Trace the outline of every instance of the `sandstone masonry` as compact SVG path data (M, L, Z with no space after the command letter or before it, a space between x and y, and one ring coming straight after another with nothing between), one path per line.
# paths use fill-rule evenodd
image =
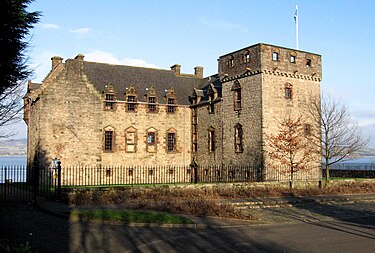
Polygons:
M320 81L322 76L320 55L266 44L258 44L218 57L218 74L203 78L203 67L196 67L193 74L182 74L180 65L176 64L169 70L114 65L84 61L83 54L65 61L59 56L52 57L52 68L41 84L29 82L28 91L25 97L25 121L28 126L28 166L49 165L53 158L59 158L64 166L96 166L189 165L193 160L199 164L224 165L246 165L261 166L267 162L265 136L278 131L277 126L280 120L287 117L302 117L307 126L313 126L312 121L307 112L308 102L320 98ZM311 172L311 178L320 178L320 156L310 164L318 169ZM264 180L271 179L271 174L264 170Z

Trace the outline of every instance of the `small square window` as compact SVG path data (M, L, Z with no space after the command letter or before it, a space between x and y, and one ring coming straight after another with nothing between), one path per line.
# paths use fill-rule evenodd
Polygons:
M311 125L309 124L305 124L304 127L304 134L307 136L311 135Z
M311 59L307 59L306 61L306 65L307 67L311 67Z
M277 52L273 52L272 55L272 60L274 61L278 61L278 53Z
M292 88L290 87L286 87L285 90L285 98L288 99L292 99Z
M292 55L291 57L290 55L290 63L295 63L296 61L296 57Z

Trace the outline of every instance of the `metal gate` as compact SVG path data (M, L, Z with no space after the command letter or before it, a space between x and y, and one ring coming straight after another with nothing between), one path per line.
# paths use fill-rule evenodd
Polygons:
M26 166L2 166L0 169L0 202L11 201L21 201L32 202L37 200L37 195L52 199L60 199L61 193L61 184L59 178L61 167L53 168L43 168L35 167L28 170Z

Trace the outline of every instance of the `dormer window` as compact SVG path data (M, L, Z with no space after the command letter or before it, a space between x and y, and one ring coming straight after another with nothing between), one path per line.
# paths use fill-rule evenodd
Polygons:
M274 61L278 61L279 57L279 54L277 52L273 52L272 55L272 60Z
M128 96L127 97L127 111L132 112L134 112L136 108L136 96L130 95Z
M156 97L148 97L148 112L156 112Z
M173 98L168 98L167 101L167 112L170 113L175 113L175 99Z
M105 110L114 110L115 99L115 95L113 94L108 94L108 92L105 96Z

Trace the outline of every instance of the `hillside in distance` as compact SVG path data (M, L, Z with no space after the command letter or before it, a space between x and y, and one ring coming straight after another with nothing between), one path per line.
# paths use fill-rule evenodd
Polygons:
M26 155L27 153L27 139L25 138L21 138L23 139L0 139L0 156L15 156Z

